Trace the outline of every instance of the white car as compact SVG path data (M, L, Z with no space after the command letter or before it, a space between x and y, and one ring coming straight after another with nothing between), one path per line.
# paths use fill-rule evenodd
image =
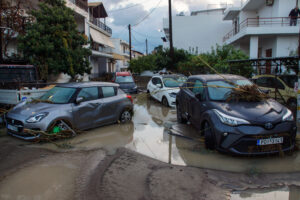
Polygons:
M175 107L176 105L176 96L179 91L179 87L186 81L186 77L181 75L160 75L156 76L153 76L151 80L149 82L147 86L147 92L150 93L151 97L161 102L162 102L162 104L166 106Z

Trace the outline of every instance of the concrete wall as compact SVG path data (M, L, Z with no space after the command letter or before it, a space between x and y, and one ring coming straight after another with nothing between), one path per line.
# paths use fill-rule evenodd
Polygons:
M175 16L173 19L173 31L174 35L173 37L174 43L174 47L181 49L184 49L194 54L199 53L207 52L211 51L211 47L216 46L216 44L222 45L224 33L229 32L232 27L232 22L228 21L223 21L222 19L223 15L218 12L215 13L203 14L195 16Z
M290 56L290 54L292 51L296 51L298 47L298 42L299 38L296 36L277 36L277 44L276 49L277 47L276 56L279 57Z

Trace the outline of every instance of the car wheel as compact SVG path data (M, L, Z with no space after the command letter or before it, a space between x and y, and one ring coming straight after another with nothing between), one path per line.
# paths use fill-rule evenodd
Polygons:
M182 124L187 123L187 120L183 118L181 109L179 105L179 104L176 105L177 117L177 121L180 123L184 123Z
M132 117L132 112L131 114L130 110L125 110L121 113L120 117L120 121L121 123L125 123L131 121Z
M215 148L215 142L214 138L213 131L209 123L207 121L206 123L205 121L204 128L205 144L206 148L210 150L214 150Z
M148 95L150 92L148 89L147 91Z
M163 105L168 107L169 105L168 101L166 97L163 97L162 102Z

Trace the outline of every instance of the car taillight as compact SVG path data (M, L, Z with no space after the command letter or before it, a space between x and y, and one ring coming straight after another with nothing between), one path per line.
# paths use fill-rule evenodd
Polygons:
M126 96L131 102L132 104L133 102L132 96L128 95Z

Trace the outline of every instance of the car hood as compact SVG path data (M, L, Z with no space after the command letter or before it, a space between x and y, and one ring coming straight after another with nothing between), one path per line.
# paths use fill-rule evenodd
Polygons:
M9 113L12 114L20 115L29 117L30 116L41 113L46 112L50 112L56 110L59 105L58 104L40 103L27 103L23 102L25 103L21 103L15 106Z
M228 102L220 103L214 102L213 105L214 108L228 115L246 120L253 123L260 124L268 122L273 122L275 123L281 121L283 116L286 112L286 108L274 100L270 99L262 102Z
M120 89L131 89L137 86L136 85L133 81L132 83L117 83L120 85Z
M169 93L178 93L180 90L180 88L171 88L167 87L162 89L163 91L164 89Z

